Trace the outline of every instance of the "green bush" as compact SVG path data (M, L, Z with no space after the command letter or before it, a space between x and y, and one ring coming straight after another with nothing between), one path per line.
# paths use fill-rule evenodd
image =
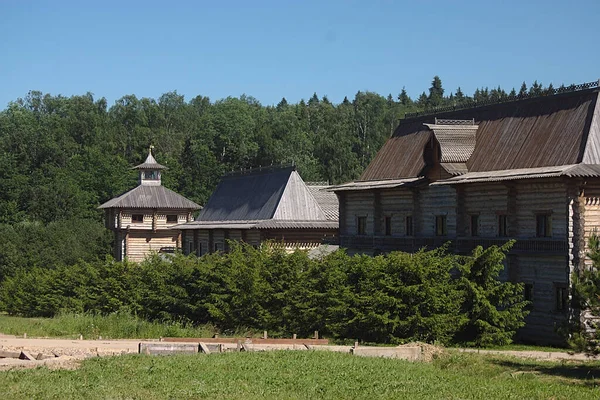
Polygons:
M318 260L311 259L302 250L287 255L283 250L266 246L259 249L231 242L231 252L200 257L177 255L169 259L153 256L138 264L111 260L88 263L82 261L70 267L60 266L54 269L35 268L20 271L5 280L0 288L0 304L8 314L28 316L53 316L61 312L110 314L124 310L147 320L191 325L212 324L223 332L268 330L272 336L297 334L308 337L316 330L330 337L384 343L397 343L414 340L445 343L466 343L475 345L508 344L516 330L523 325L525 310L521 285L499 281L499 276L509 244L503 247L478 248L468 257L450 254L443 248L411 254L398 252L372 257L361 255L351 257L341 250Z

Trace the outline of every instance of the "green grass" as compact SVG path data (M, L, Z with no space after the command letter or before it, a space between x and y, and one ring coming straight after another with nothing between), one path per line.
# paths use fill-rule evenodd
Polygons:
M165 323L149 322L126 313L116 313L105 316L90 314L83 314L65 313L52 318L30 318L14 317L0 314L0 333L21 336L25 333L30 337L78 338L80 334L86 339L96 339L100 337L107 339L113 339L175 337L210 337L216 332L212 326L193 327L177 323Z
M0 386L6 399L56 398L87 399L202 399L391 399L598 399L600 395L597 385L600 381L600 362L574 364L526 361L511 358L470 354L451 354L429 363L414 363L398 360L356 357L351 355L326 352L275 351L252 353L235 353L163 357L134 355L86 360L78 370L50 370L45 368L0 372Z

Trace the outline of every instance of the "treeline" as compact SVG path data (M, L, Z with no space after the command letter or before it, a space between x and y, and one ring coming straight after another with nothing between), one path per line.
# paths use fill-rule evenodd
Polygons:
M111 261L90 263L80 262L72 266L53 269L35 268L29 271L22 270L5 280L0 290L0 304L7 313L26 316L53 316L62 311L109 313L127 311L149 320L168 321L196 324L212 324L225 333L241 329L290 336L294 333L307 337L317 330L326 336L341 339L358 339L369 342L394 343L415 340L476 345L508 344L527 314L522 285L498 280L510 242L503 247L477 248L470 257L447 253L445 248L411 254L398 252L376 257L360 256L350 257L340 250L321 259L310 259L305 252L287 253L267 246L257 249L232 243L232 251L226 254L216 253L201 257L176 255L168 260L155 256L139 264Z

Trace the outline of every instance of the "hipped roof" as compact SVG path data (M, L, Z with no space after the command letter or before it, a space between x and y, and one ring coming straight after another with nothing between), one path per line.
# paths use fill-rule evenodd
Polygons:
M99 206L100 209L116 208L133 209L174 209L197 210L203 207L190 200L178 194L173 191L162 186L152 186L140 185L135 188L115 198L114 198Z
M197 221L211 221L221 223L225 221L257 221L274 220L297 221L330 221L325 212L311 191L298 174L295 167L272 167L231 174L224 176L197 219Z

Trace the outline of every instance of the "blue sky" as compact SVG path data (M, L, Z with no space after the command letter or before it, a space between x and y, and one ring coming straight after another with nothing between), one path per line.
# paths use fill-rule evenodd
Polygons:
M362 89L397 96L404 85L413 98L427 89L434 75L440 76L447 93L460 85L465 93L472 94L476 87L519 87L522 81L561 84L586 82L600 78L600 54L596 44L599 34L600 0L444 1L258 1L28 1L0 0L0 109L33 89L67 96L92 92L97 98L106 97L110 105L126 94L157 98L164 92L176 90L188 99L200 94L215 100L229 96L252 95L264 104L275 104L283 97L292 102L308 99L314 91L336 103Z

